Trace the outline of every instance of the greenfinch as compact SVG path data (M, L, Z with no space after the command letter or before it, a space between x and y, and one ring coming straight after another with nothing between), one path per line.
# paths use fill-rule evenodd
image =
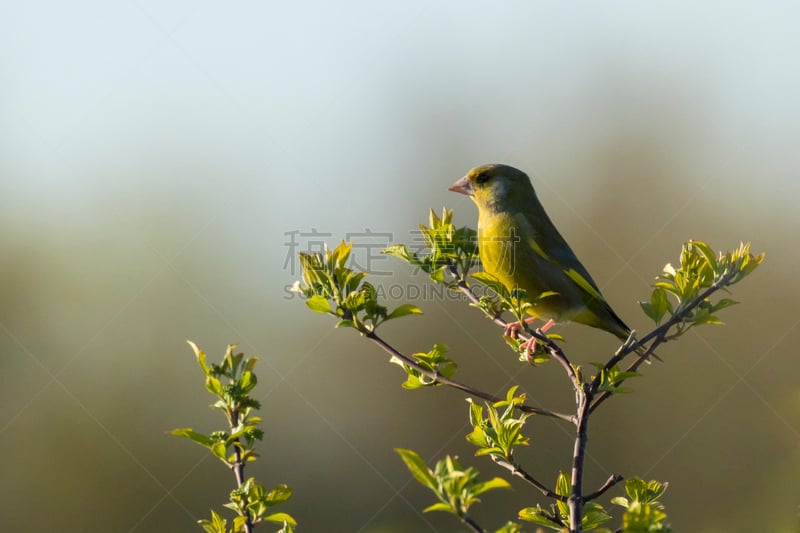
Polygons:
M522 171L508 165L488 164L474 168L451 186L448 190L468 195L478 207L478 246L481 261L485 271L496 277L510 290L517 288L525 290L533 305L529 312L532 316L527 322L537 318L548 320L541 330L545 331L555 322L573 321L607 331L625 341L632 331L610 307L595 282L551 221L539 200L528 176ZM518 322L507 328L506 334L515 335L522 326ZM540 299L535 298L545 291L557 293ZM523 348L530 354L533 339Z

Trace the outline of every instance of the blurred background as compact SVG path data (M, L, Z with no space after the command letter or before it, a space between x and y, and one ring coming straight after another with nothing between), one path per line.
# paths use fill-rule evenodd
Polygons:
M285 289L300 275L294 254L346 239L354 241L356 266L369 269L391 303L412 300L427 313L386 324L383 336L408 353L429 350L435 341L450 346L461 380L499 394L515 382L537 403L568 410L572 395L556 364L528 369L504 346L499 330L462 302L436 292L403 264L377 254L379 247L416 239L413 231L432 208L453 207L458 224L476 225L475 206L445 189L471 167L486 162L506 162L528 171L550 215L626 322L643 332L649 323L635 302L648 296L652 279L690 237L727 250L748 239L768 260L732 294L742 305L723 311L727 327L705 327L658 351L667 364L647 366L632 395L613 399L593 418L587 476L592 485L617 472L670 482L664 501L676 532L799 531L800 415L796 262L800 103L798 5L790 2L598 2L577 4L549 2L255 2L78 0L70 3L31 1L0 6L0 246L0 470L0 521L3 531L199 532L194 522L225 502L233 477L201 448L165 433L176 426L206 431L222 427L186 339L194 340L215 360L230 342L262 358L257 367L264 428L263 457L247 472L269 486L287 482L295 494L281 509L295 515L303 531L466 531L450 515L420 513L433 497L413 481L392 448L412 448L431 463L451 452L489 477L503 474L466 444L467 408L462 394L451 390L403 391L403 375L374 345L309 310ZM570 464L571 439L564 425L537 418L528 425L532 444L520 458L540 479L551 480ZM477 522L493 530L542 498L515 480L512 494L488 493L474 512ZM609 357L616 340L603 332L567 325L559 329L574 360L585 363Z

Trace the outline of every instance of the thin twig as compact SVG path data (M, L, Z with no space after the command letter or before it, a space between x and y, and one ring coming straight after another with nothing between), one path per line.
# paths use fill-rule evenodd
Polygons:
M244 483L244 468L245 466L238 443L239 439L237 438L233 446L234 452L234 462L232 466L237 483L237 488L241 488ZM237 408L233 408L230 413L230 418L229 423L232 430L239 425L239 412ZM252 533L253 527L250 510L246 509L244 529L246 533Z
M576 426L576 431L573 454L570 496L566 500L569 508L570 522L570 533L582 532L582 508L584 503L599 497L616 484L623 480L623 476L613 475L596 491L588 495L583 495L583 479L586 447L588 439L588 421L592 412L613 393L606 391L595 397L601 382L603 372L598 372L590 383L582 383L574 368L560 347L538 330L533 331L526 327L526 331L543 345L554 359L560 363L566 372L576 391L576 415L569 418ZM632 372L638 369L653 353L656 347L665 342L668 331L677 324L685 320L691 311L715 292L729 283L734 274L721 276L715 283L663 324L636 342L626 342L622 347L606 364L603 369L608 371L632 353L636 352L638 356L626 371ZM564 501L563 497L554 493L523 470L510 462L492 457L496 463L506 468L514 475L521 477L536 487L546 496ZM458 289L474 304L480 304L480 300L469 287L463 277L458 275L458 270L451 266L450 273L456 281ZM507 324L498 313L490 319L496 324L505 328ZM624 380L614 384L620 385Z
M581 387L581 383L573 366L561 348L539 330L531 330L526 323L525 327L529 334L534 337L542 343L550 354L564 369L574 388L577 390ZM524 340L524 336L520 335L519 337Z
M656 347L664 343L668 332L673 326L683 321L690 312L716 291L728 285L734 274L729 274L719 279L695 299L677 313L671 316L669 320L636 342L621 350L605 364L604 370L611 369L630 354L641 348L646 348L625 371L634 372L645 362L654 351ZM593 412L597 407L611 396L611 392L605 391L597 396L590 405L589 412ZM591 391L596 392L600 383L602 373L598 372L591 384ZM644 346L652 340L649 348ZM620 385L624 379L614 385Z
M538 330L532 330L526 326L526 330L530 336L534 337L545 347L552 357L560 363L575 387L579 387L579 380L573 367L561 348L551 339ZM480 300L469 287L464 280L455 274L451 273L456 279L459 290L474 304L479 304ZM504 328L508 327L508 322L502 319L499 314L489 318L496 324ZM525 341L530 339L523 334L518 334L519 339Z
M584 502L588 502L598 498L608 490L620 482L624 480L623 476L616 474L609 477L603 485L596 491L584 497Z
M734 274L728 274L717 280L694 300L683 308L679 313L672 315L668 321L650 332L641 339L625 348L621 350L607 362L604 368L609 369L620 362L630 354L641 348L644 348L647 343L654 339L663 341L663 338L671 327L683 321L686 316L696 307L715 292L728 285Z
M474 531L477 533L485 533L485 530L478 525L473 519L467 516L463 516L462 518L461 516L462 521L467 525Z
M576 431L573 454L570 495L566 500L569 510L570 533L580 533L582 529L582 508L585 501L583 494L583 481L586 447L588 436L587 428L594 389L588 384L583 383L569 360L558 345L539 330L531 330L526 327L527 331L543 345L554 359L562 365L575 390L576 396L576 415L570 418L576 427ZM457 286L466 297L473 303L477 305L480 301L463 279L453 274L457 279ZM525 478L548 496L564 501L562 496L557 495L532 478ZM507 324L498 314L490 318L497 324L505 328ZM520 475L515 468L512 473Z
M381 338L373 331L365 333L365 336L379 346L385 351L436 382L458 389L472 396L486 400L493 403L506 400L502 398L487 393L462 383L445 377L422 366L412 358L400 352ZM521 411L559 419L569 422L573 422L573 416L523 404L516 407Z
M520 477L537 488L544 496L561 501L566 502L568 498L552 491L523 469L521 466L514 462L510 462L502 457L495 456L491 456L492 460L501 467L505 468L513 475Z

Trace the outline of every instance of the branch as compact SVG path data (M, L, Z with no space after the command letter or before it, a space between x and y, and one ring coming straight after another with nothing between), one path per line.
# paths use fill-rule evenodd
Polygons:
M590 413L589 408L592 398L591 388L588 383L577 389L576 396L577 407L576 412L576 432L574 444L571 478L571 486L570 495L567 501L570 519L570 533L576 533L582 532L582 510L585 499L583 493L583 481L586 447L588 436L587 430Z
M464 523L470 527L471 529L477 533L485 533L485 530L478 525L472 518L465 516L461 517L461 519Z
M232 467L237 483L237 488L241 488L244 483L244 470L245 466L240 449L238 445L239 439L237 438L233 447L235 459ZM239 425L240 421L238 406L231 410L229 423L232 432ZM245 517L244 529L245 533L252 533L253 529L252 516L250 509L245 509Z
M567 497L558 494L552 491L528 473L520 466L514 462L511 462L499 456L492 455L491 457L494 462L500 466L507 469L511 474L520 477L540 490L544 496L564 502L567 501Z
M653 330L640 340L623 349L608 361L605 368L609 369L619 362L631 353L641 348L652 339L662 342L668 330L673 326L683 321L686 316L697 306L718 290L729 284L730 280L734 277L734 273L730 273L717 280L694 300L677 313L671 316L669 320L657 328ZM649 352L656 346L655 342L648 350Z
M535 337L547 350L551 356L561 364L576 389L580 387L580 383L575 371L569 360L559 346L552 340L538 330L532 330L526 326L526 330L530 336ZM450 273L456 280L458 289L475 305L479 304L480 300L469 287L463 278L451 270ZM508 323L498 314L491 318L492 321L505 329ZM519 333L518 337L524 341L531 338Z
M528 333L542 343L553 358L561 364L576 391L581 388L581 382L571 363L559 346L551 339L550 339L543 333L539 329L533 330L525 324L525 328ZM524 335L518 335L521 339L526 340Z
M603 485L596 491L584 497L584 502L591 501L598 498L608 490L620 482L624 480L623 476L616 474L609 477Z
M657 346L665 342L667 332L675 325L683 321L693 309L699 305L716 291L728 285L736 273L731 273L721 277L695 299L659 327L653 330L640 340L623 348L608 361L604 367L606 371L620 362L631 353L644 348L639 356L625 371L636 371L649 357ZM593 400L588 411L592 412L612 394L611 392L603 392ZM596 392L600 382L600 371L591 383L591 392ZM648 347L644 345L653 339L653 343ZM615 385L622 384L623 380Z
M422 366L412 358L400 352L386 342L373 331L363 334L369 339L375 343L388 353L436 382L455 388L475 397L494 403L505 400L474 388L470 386L445 377ZM574 422L573 416L523 404L516 407L521 411L559 419L569 422Z

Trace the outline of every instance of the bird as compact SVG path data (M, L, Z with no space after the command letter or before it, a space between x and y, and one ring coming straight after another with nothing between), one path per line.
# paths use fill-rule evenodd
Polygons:
M532 304L528 311L527 324L536 319L547 320L539 331L545 332L556 322L576 322L606 331L626 342L632 331L615 312L603 296L597 284L550 219L538 198L529 176L523 171L505 164L485 164L472 169L463 177L450 186L448 190L469 196L478 208L478 228L477 233L479 256L484 270L498 279L508 290L523 289L526 293L525 300ZM506 328L505 334L515 337L523 325L516 321ZM529 358L536 345L533 337L521 346ZM536 297L546 292L556 293L540 299Z

